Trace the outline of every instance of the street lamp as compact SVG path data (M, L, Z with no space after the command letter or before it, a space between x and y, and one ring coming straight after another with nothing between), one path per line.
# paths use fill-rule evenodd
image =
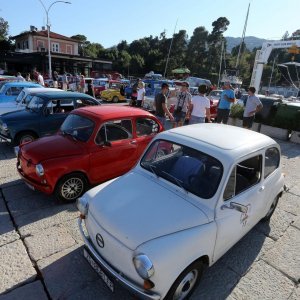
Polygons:
M39 0L39 1L42 5L46 13L47 21L47 29L48 47L48 52L49 70L49 79L53 78L52 77L51 57L50 40L50 31L49 16L49 12L51 8L54 4L59 3L71 4L71 2L65 1L54 1L48 8L48 10L46 7L42 1L43 0Z

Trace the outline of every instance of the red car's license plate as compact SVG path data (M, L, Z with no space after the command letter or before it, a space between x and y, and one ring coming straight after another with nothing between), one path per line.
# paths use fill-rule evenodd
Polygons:
M94 260L86 250L85 248L83 252L84 254L84 256L93 269L95 270L104 282L113 293L114 291L114 284L107 276L97 263Z

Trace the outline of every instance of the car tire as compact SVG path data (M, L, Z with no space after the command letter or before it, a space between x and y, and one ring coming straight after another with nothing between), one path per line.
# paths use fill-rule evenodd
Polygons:
M17 135L17 136L15 140L15 144L18 145L29 142L33 141L39 137L34 133L29 131L26 132L23 132Z
M79 173L73 173L67 175L60 179L56 186L55 191L55 195L58 200L65 202L73 202L83 194L86 190L88 185L87 180L85 176Z
M118 103L119 102L119 98L116 96L115 95L112 99L113 104L114 103Z
M277 206L279 199L279 195L277 195L274 199L271 205L269 210L265 216L262 220L262 221L267 222L265 221L269 221L275 210Z
M179 299L181 300L186 299L190 299L189 298L198 284L201 278L203 272L204 266L203 261L199 260L193 263L182 272L173 284L164 300L175 300Z

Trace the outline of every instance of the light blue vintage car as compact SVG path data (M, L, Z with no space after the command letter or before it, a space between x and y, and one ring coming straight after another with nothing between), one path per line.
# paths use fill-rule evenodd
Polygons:
M0 103L7 102L11 102L15 100L21 91L25 88L34 88L34 87L38 88L43 87L39 84L38 84L30 82L8 82L1 87L0 92Z

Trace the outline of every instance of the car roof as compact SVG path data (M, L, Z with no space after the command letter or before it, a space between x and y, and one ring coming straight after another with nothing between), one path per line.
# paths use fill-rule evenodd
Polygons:
M97 118L106 119L115 118L113 117L122 118L130 116L154 116L148 112L138 108L128 107L130 106L110 105L102 105L100 106L88 106L76 109L71 113L78 113L83 114L87 116L91 115Z
M16 82L8 82L4 85L7 86L14 86L18 87L19 86L24 87L22 86L34 87L32 86L43 87L39 84L30 82L23 82L25 81L20 82L14 81Z
M161 138L167 138L169 137L178 138L178 143L181 140L189 141L193 144L201 145L199 149L204 147L207 149L211 150L215 149L218 153L225 152L233 152L230 154L226 154L235 159L233 156L241 157L266 146L277 143L273 139L263 134L251 130L228 125L213 123L205 123L203 124L199 124L180 127L169 130L161 134Z
M42 98L54 99L59 97L60 98L72 98L76 97L81 98L92 99L96 101L98 101L89 95L82 93L77 92L73 92L63 91L61 90L56 92L50 92L42 93L38 96Z
M24 88L24 92L27 93L33 93L46 92L55 91L59 91L58 89L52 88L36 87L35 88L33 87L29 88Z

